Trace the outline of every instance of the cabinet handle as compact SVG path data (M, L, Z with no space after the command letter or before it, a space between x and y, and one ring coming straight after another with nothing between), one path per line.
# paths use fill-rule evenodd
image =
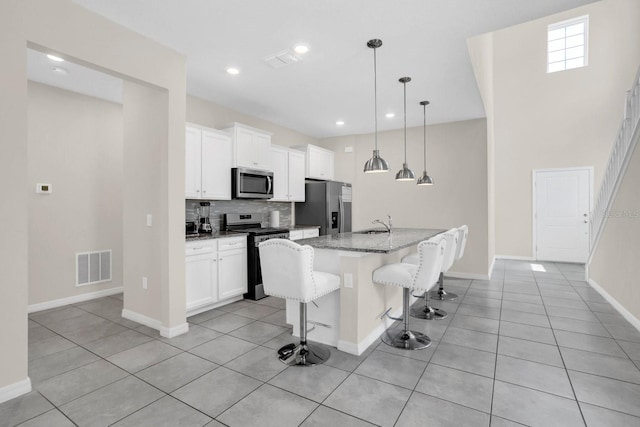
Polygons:
M201 190L196 190L197 193L201 192L199 191Z
M219 260L222 261L223 259L224 258L220 257Z
M234 245L236 245L240 242L235 242L231 243L228 243L229 246Z
M206 193L206 190L203 190L203 193Z
M212 262L217 262L217 259L213 259Z
M193 250L194 251L203 249L203 247L195 247L190 250Z

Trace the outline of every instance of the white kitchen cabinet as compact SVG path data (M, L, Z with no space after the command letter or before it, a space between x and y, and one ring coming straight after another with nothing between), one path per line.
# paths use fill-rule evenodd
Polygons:
M304 229L303 232L303 238L307 238L318 237L319 235L319 228L312 228L308 229Z
M232 123L224 130L230 133L233 139L233 163L234 167L243 167L255 169L271 170L271 134L267 132L238 123Z
M291 150L281 146L271 146L271 165L274 176L274 195L271 201L294 201L301 202L305 200L305 154L298 150Z
M306 152L305 173L306 178L325 180L334 180L334 152L314 145L309 144L306 145L292 147Z
M319 228L309 228L307 229L297 229L289 231L289 240L293 241L307 238L318 237L319 235Z
M296 230L290 230L289 233L289 240L293 241L303 239L304 237L303 230L298 230L300 229Z
M210 305L218 301L218 297L217 290L213 285L218 275L217 268L217 251L215 248L215 241L211 240L190 242L186 246L186 291L187 311L204 306Z
M185 148L185 198L190 199L221 200L231 200L231 192L232 140L228 133L212 129L190 125L186 127Z
M247 292L247 255L246 236L190 241L186 243L186 307L188 316L219 306L227 304L241 298L243 294Z

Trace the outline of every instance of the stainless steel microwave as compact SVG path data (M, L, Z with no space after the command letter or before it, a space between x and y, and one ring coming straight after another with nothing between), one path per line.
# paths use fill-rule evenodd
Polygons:
M245 168L232 168L232 197L235 199L268 199L273 197L273 172L261 170Z

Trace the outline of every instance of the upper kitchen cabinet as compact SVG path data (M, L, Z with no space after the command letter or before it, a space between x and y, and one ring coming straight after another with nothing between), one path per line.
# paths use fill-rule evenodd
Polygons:
M186 129L185 148L185 199L231 200L231 174L233 150L231 137L227 132L192 125L188 125Z
M305 168L306 178L324 180L334 180L334 152L314 145L309 144L306 145L292 147L306 152L306 166Z
M290 201L303 202L305 199L305 157L304 153L298 150L291 150L287 148L273 145L271 148L271 165L274 176L273 198L270 201Z
M234 167L243 167L255 169L271 170L271 134L267 132L238 123L232 123L224 130L229 132L232 136L234 144Z

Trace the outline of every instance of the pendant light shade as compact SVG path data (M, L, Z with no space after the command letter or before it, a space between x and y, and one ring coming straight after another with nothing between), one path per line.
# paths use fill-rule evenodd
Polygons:
M414 173L409 169L406 156L407 152L406 147L406 135L407 131L406 126L406 83L411 81L411 77L403 77L399 79L399 82L403 83L404 93L404 161L402 169L397 173L395 179L398 181L411 181L415 179Z
M433 185L433 180L428 174L426 168L426 107L431 102L427 101L421 101L419 104L423 106L424 124L423 129L424 151L424 170L422 176L417 180L417 185L422 186L429 186Z
M378 136L377 113L377 72L376 49L382 46L382 41L378 39L372 39L367 42L367 46L373 50L374 54L374 122L375 128L374 135L375 147L372 158L367 161L364 166L364 173L378 173L387 172L389 169L389 165L384 159L380 157L378 147Z

